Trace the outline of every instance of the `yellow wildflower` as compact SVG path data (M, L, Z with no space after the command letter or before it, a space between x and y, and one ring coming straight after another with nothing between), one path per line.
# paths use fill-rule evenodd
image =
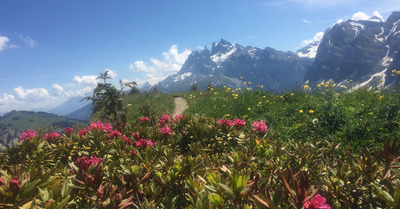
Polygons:
M266 98L265 94L263 97L264 98Z
M384 97L383 95L378 98L382 99L384 98Z
M228 117L231 115L229 114L224 115L227 117Z
M309 88L309 86L307 85L305 85L304 88L305 89Z
M248 109L249 110L251 110L250 106Z
M241 79L243 79L242 75L240 78Z
M392 73L396 73L396 72L395 68L393 71L392 69Z
M322 86L320 85L319 83L317 86L318 88Z
M397 71L396 74L400 75L400 71Z
M291 96L294 96L294 93L291 93Z
M309 113L309 114L313 114L314 112L314 110L310 110Z
M258 102L259 105L263 104L261 103L263 102Z
M305 112L302 110L300 110L299 113L302 114Z

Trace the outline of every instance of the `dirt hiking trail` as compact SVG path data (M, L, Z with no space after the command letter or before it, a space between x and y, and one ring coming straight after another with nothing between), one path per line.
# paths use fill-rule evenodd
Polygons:
M183 112L186 108L186 100L182 97L176 97L175 99L174 97L174 102L175 106L174 113L173 111L172 117L174 117L178 115L183 113Z

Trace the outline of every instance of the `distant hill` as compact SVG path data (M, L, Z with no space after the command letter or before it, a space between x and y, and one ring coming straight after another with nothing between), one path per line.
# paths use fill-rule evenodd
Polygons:
M0 118L0 128L4 129L5 127L14 128L20 132L30 129L43 129L48 128L57 129L55 128L62 129L68 127L72 127L76 125L85 125L86 122L78 120L72 119L54 114L43 112L21 111L15 111L15 110L6 114Z
M67 118L75 119L83 121L89 121L91 116L92 110L92 103L90 103L77 110L66 115Z
M68 99L65 102L54 108L45 112L57 114L58 115L65 116L78 110L88 105L89 104L91 104L91 101L85 100L81 100L84 98L82 97L72 97Z

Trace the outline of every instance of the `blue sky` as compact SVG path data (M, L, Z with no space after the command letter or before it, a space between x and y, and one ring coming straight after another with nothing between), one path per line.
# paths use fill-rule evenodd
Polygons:
M117 86L118 80L155 83L178 71L190 52L204 47L211 48L212 42L218 41L222 38L231 42L260 48L271 47L285 51L296 51L310 40L320 38L325 30L341 20L368 18L374 14L380 15L385 21L392 11L400 10L399 0L282 0L278 1L266 0L145 0L121 0L117 1L89 0L82 1L74 0L63 1L45 0L38 1L20 0L2 0L0 6L0 112L7 112L14 109L21 110L29 110L41 108L50 108L64 101L69 97L83 95L91 91L96 85L96 77L102 72L109 70Z

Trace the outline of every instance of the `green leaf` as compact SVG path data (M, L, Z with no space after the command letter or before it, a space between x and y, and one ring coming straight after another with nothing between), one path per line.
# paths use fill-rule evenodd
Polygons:
M233 195L233 192L231 188L224 184L220 183L219 184L220 186L230 194Z
M395 201L391 195L386 191L381 189L380 187L373 183L371 184L378 190L379 194L385 201L385 202L394 207L396 205Z
M34 181L27 184L21 189L22 191L20 195L22 197L27 194L33 191L36 187L36 186L40 181L40 179L38 179Z

